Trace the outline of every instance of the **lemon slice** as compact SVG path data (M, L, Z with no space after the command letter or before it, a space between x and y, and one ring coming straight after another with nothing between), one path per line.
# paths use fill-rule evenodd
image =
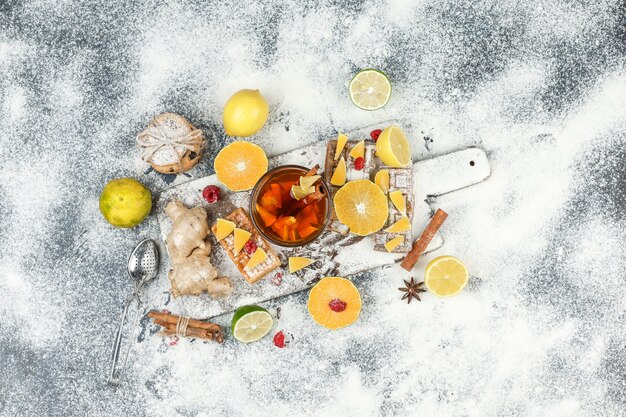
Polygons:
M349 91L352 102L358 107L364 110L376 110L381 108L388 102L391 95L392 87L390 82L386 74L378 70L372 69L364 69L356 74L351 81L349 87Z
M337 142L334 159L335 160L339 159L339 157L344 148L347 143L348 139L346 135L339 133L338 135Z
M393 233L400 233L405 232L411 229L411 224L408 218L409 217L404 216L403 217L385 230L386 232Z
M236 256L239 253L249 239L252 234L244 229L236 228L234 230L234 249L233 251Z
M466 285L469 278L469 274L465 265L453 256L442 256L434 259L430 262L426 268L424 281L426 286L429 291L440 297L447 297L455 295L461 291Z
M218 218L217 223L216 229L214 233L217 241L220 241L232 233L236 226L235 223L224 219Z
M366 141L362 140L352 147L351 152L350 150L349 156L355 159L360 158L358 157L364 158L365 152L365 142Z
M296 272L310 265L314 262L313 260L305 257L289 257L289 272L292 273Z
M342 157L339 162L332 176L330 181L332 185L339 186L343 186L346 182L346 160Z
M253 305L238 308L233 317L231 324L232 333L236 340L246 343L257 341L266 335L273 328L273 319L267 310L259 306Z
M404 236L397 236L384 244L385 249L389 252L391 252L396 248L403 243L404 243Z
M319 175L313 175L311 176L301 176L299 180L299 182L300 186L304 189L306 189L312 186L322 177Z
M395 207L402 215L406 215L406 200L404 196L401 191L394 191L390 193L389 192L389 197Z
M387 194L389 190L390 182L390 175L389 170L385 169L381 169L376 173L374 181L376 185L378 185L385 194Z
M250 258L244 268L247 269L252 269L254 268L266 260L268 256L264 250L260 248L257 248L256 250Z
M315 187L311 186L307 188L303 188L302 186L298 185L293 185L291 189L291 194L294 199L299 200L315 192Z
M381 133L376 143L376 154L382 161L386 165L393 167L408 167L411 163L411 154L409 142L402 131L398 126L392 125L384 129Z

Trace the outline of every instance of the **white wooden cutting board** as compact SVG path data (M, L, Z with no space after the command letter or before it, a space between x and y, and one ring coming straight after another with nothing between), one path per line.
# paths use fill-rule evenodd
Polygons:
M374 242L370 237L343 236L327 229L315 242L301 248L285 248L273 246L283 262L283 267L272 272L262 280L252 285L246 282L220 246L215 244L210 256L220 275L230 277L235 286L234 294L224 299L212 299L208 295L179 297L176 302L186 314L196 317L211 317L231 311L242 305L258 303L307 289L323 276L341 276L345 277L400 261L404 255L373 251ZM413 240L417 238L430 219L432 210L426 201L427 197L437 196L481 182L490 175L489 162L484 152L477 148L468 148L463 150L414 163L414 181L415 203L413 223ZM157 215L163 240L170 231L171 223L164 211L165 204L174 199L180 200L189 207L204 206L209 214L209 224L213 224L217 218L225 216L237 207L244 207L248 211L250 192L231 193L217 179L215 174L174 186L162 192L157 203ZM286 164L296 164L309 167L319 164L323 169L327 142L321 141L268 159L271 168ZM287 268L288 256L305 256L317 260L312 266L295 274L289 274ZM211 184L220 186L222 193L221 201L210 205L201 197L202 189ZM348 133L350 139L363 139L369 137L369 132L377 126L371 126ZM434 250L444 245L442 237L438 234L431 243L426 252ZM283 274L282 284L278 287L272 283L272 277L279 272ZM165 256L163 268L170 269L169 257Z

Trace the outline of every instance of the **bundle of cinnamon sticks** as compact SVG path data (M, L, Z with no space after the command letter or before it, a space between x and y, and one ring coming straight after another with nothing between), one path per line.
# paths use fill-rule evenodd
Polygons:
M189 319L185 319L186 323L182 336L213 340L219 343L223 342L224 337L221 326L217 324L201 320ZM153 310L147 314L153 320L155 324L162 326L164 328L160 334L165 336L180 335L180 329L179 322L183 318L169 313L156 311Z

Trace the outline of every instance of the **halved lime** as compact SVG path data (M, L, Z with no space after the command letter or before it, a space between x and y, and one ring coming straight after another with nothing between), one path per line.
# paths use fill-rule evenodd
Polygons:
M389 80L386 74L376 69L364 69L357 73L350 82L349 90L351 99L355 105L364 110L376 110L382 108L388 101L391 95L392 88Z
M235 312L232 321L231 329L234 337L239 341L247 343L257 341L266 335L271 329L273 325L273 319L267 310L257 305L240 306Z

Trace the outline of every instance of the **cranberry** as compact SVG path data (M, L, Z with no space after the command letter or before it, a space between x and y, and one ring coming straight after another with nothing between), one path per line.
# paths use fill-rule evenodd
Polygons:
M219 200L221 192L220 188L214 185L210 185L206 187L205 187L202 193L203 198L209 203L214 203Z
M280 272L279 272L275 274L271 281L275 286L280 286L282 282L283 274Z
M364 169L365 165L365 161L363 157L359 157L355 159L354 164L354 168L359 171Z
M337 312L343 312L347 307L347 303L339 299L333 299L333 300L329 302L329 306L332 311Z
M169 347L170 346L174 346L178 343L179 339L180 338L176 335L174 335L170 337Z
M380 129L376 129L372 131L371 130L370 135L374 142L376 142L377 141L379 136L382 132L382 130Z
M274 335L273 339L274 345L278 347L278 348L282 348L286 347L285 336L283 332L284 331L280 331Z
M257 246L255 242L251 240L248 240L244 246L244 250L248 255L252 255L257 250Z

